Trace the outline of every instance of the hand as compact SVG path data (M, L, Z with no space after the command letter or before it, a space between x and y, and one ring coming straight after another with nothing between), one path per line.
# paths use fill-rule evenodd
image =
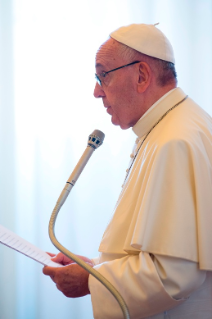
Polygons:
M76 262L74 261L63 254L61 253L59 253L56 255L49 253L48 254L52 257L54 258L51 258L53 262L59 263L63 265L68 265ZM89 258L83 256L77 255L75 255L84 261L90 264L90 265L94 266L92 262Z
M58 262L66 266L61 268L45 266L43 270L44 275L50 276L52 280L56 283L57 288L67 297L73 297L71 298L81 297L91 293L88 288L88 281L89 273L73 261L61 253L58 254L58 255L52 258L53 261ZM86 257L78 256L86 262L90 264L91 267L93 267L91 260Z

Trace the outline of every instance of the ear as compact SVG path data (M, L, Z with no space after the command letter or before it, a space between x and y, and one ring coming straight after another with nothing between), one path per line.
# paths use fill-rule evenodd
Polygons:
M146 91L146 90L150 84L152 75L152 72L149 66L146 62L140 62L139 67L139 75L138 79L137 86L138 93L142 93Z

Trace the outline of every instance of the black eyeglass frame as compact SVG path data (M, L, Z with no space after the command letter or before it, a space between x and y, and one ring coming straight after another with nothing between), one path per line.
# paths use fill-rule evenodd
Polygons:
M100 86L102 86L102 82L99 76L102 76L103 78L109 73L125 67L138 63L142 62L140 61L136 61L132 62L126 65L121 66L117 68L113 69L109 71L103 72L102 71L99 75L95 73L95 77L97 82Z

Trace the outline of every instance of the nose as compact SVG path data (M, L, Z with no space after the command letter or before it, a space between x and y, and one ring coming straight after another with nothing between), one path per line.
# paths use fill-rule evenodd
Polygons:
M95 89L94 87L94 92L93 94L95 98L100 98L105 97L105 93L102 87L103 86L100 86L96 81Z

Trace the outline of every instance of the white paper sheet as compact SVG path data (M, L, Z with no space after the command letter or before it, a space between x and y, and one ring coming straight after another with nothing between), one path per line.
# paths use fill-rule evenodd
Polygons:
M11 231L0 225L0 243L1 243L11 248L40 263L47 266L56 267L63 267L63 265L53 262L48 254L32 244L17 235Z

